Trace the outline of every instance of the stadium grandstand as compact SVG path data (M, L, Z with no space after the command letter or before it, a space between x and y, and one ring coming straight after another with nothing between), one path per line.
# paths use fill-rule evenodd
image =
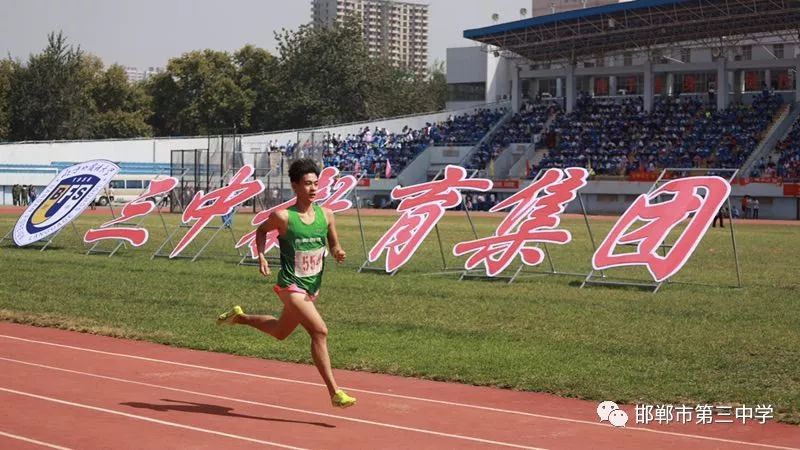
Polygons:
M513 112L526 102L555 101L566 113L553 118L548 151L539 155L543 167L560 167L567 163L589 166L598 174L623 175L636 171L650 171L674 164L678 167L743 167L773 125L785 119L800 99L796 81L800 63L797 46L800 12L797 2L764 2L643 0L576 10L465 31L464 37L481 42L481 48L450 49L459 62L486 67L484 78L461 80L465 67L447 67L451 94L466 84L484 84L486 93L509 99ZM453 97L453 105L464 98Z

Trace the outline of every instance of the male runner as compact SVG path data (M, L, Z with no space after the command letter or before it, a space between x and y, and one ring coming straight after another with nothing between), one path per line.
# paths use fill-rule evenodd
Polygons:
M296 195L296 203L286 210L276 211L257 229L256 242L259 257L260 273L265 277L271 274L264 252L267 232L278 230L279 236L281 269L274 289L285 306L279 318L268 315L247 315L239 305L219 316L217 323L250 325L280 340L287 338L298 325L302 325L311 337L311 352L313 360L327 387L333 406L344 408L354 405L356 400L337 387L332 371L327 346L327 327L315 306L322 280L327 245L337 262L343 262L346 255L339 242L332 212L313 203L315 199L320 170L312 159L300 159L291 164L289 172L292 187Z

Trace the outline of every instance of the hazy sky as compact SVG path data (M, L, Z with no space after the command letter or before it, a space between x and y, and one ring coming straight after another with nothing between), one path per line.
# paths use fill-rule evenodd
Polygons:
M311 20L311 0L130 0L0 0L0 53L24 60L32 53L38 53L45 47L47 33L62 30L72 44L78 44L86 51L100 57L107 64L117 63L142 69L152 66L165 66L169 58L197 49L236 50L249 43L275 52L274 30L293 29ZM429 4L429 65L437 59L444 61L447 47L477 45L461 36L464 30L492 25L491 15L498 12L501 22L518 20L520 8L531 9L531 0L429 0L414 2Z

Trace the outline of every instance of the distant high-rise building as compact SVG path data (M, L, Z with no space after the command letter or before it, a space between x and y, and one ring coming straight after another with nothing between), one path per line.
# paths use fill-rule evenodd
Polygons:
M579 9L619 3L619 0L532 0L532 16L535 17L547 15Z
M126 66L124 69L127 76L129 82L133 83L145 80L157 74L162 73L166 70L162 67L150 67L145 70L140 70L135 67Z
M165 72L165 69L162 67L147 67L149 68L144 71L144 78L145 80L155 75Z
M137 82L144 80L144 72L135 67L126 66L124 69L128 79L128 81L132 83Z
M405 67L418 72L424 71L427 65L428 21L428 5L386 0L312 0L312 22L315 27L330 27L343 20L345 16L351 15L360 20L363 26L363 37L369 53L370 57L385 57L398 67Z

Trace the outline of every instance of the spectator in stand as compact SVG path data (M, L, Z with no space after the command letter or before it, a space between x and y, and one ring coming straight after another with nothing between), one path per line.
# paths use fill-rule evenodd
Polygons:
M633 172L655 172L665 167L687 168L696 167L712 167L731 168L740 167L754 149L782 104L782 97L768 92L756 96L751 105L735 104L723 111L710 110L700 98L656 98L652 113L644 113L641 97L612 100L601 100L583 96L579 98L572 114L561 115L554 120L552 130L557 136L555 148L541 161L540 168L577 166L590 167L599 175L622 175Z
M774 164L775 176L780 178L784 181L796 181L800 180L800 117L794 124L792 128L785 138L776 144L775 151L779 154L777 162Z
M364 172L367 178L384 177L386 173L387 161L391 164L391 178L396 177L412 160L429 146L437 144L446 145L473 145L478 142L502 115L502 111L483 109L473 114L466 114L458 116L450 116L446 121L439 123L428 123L421 129L412 129L407 126L397 133L391 133L387 129L367 126L355 133L344 135L328 135L323 142L323 161L325 166L333 166L344 172Z
M515 114L494 134L489 142L484 142L467 163L465 168L483 170L488 168L489 162L497 159L504 150L514 143L533 143L535 137L541 133L550 115L556 114L561 109L555 104L532 104L526 103L521 107L520 112Z
M746 195L742 198L741 202L743 217L745 219L749 218L749 214L750 200L748 195Z

